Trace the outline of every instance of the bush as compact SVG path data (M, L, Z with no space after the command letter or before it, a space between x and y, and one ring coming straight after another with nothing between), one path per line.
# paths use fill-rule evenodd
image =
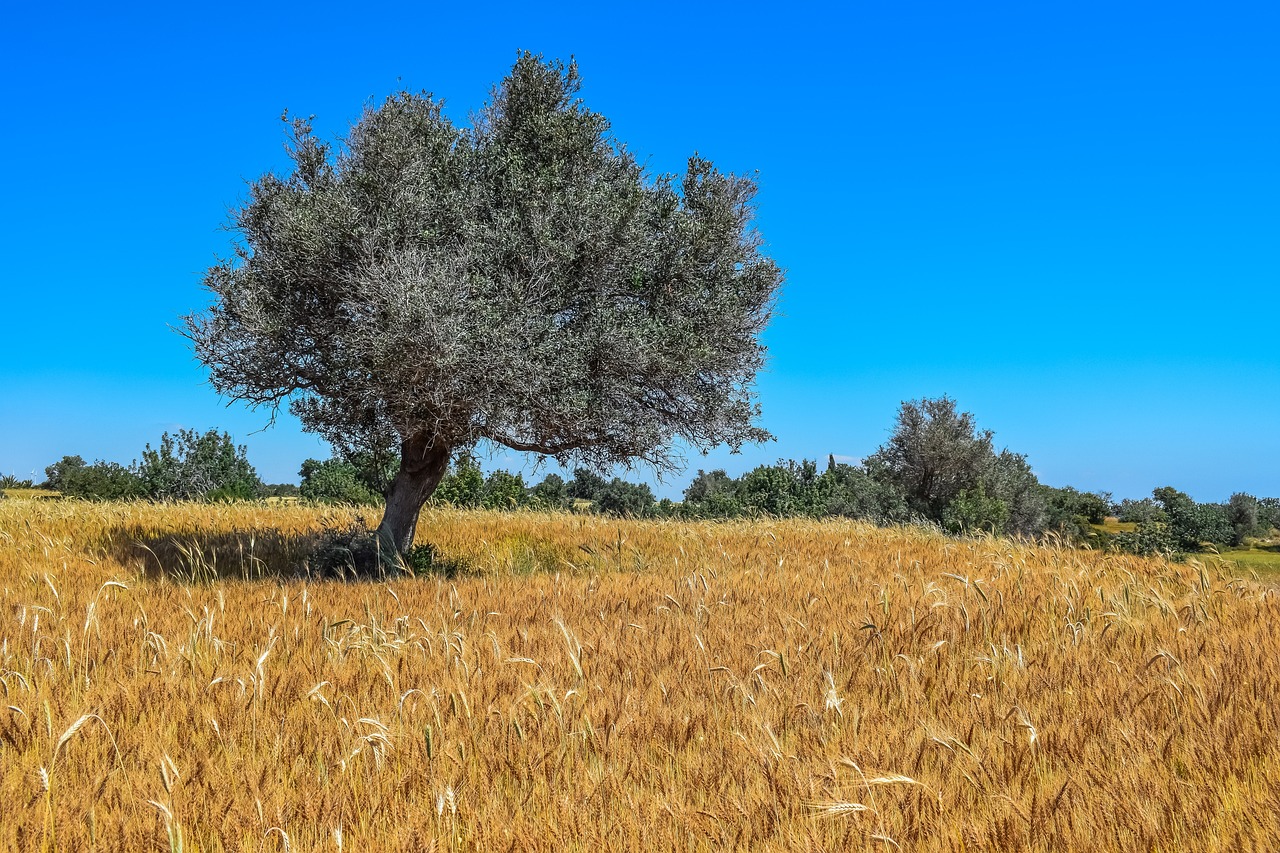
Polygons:
M450 505L457 507L479 507L482 503L484 495L484 477L473 456L463 453L455 462L450 472L446 474L431 497L433 503Z
M148 496L146 485L135 471L113 462L96 461L93 465L68 468L61 473L60 490L66 496L92 500L121 500L140 499Z
M1175 541L1168 522L1154 520L1140 522L1135 531L1117 533L1112 540L1115 549L1145 556L1171 556L1175 550Z
M504 470L494 471L485 481L481 501L484 507L490 509L512 509L528 504L528 497L522 475L508 472Z
M944 529L953 534L970 534L978 532L998 533L1006 529L1009 523L1009 507L1003 500L986 495L985 490L981 485L972 490L962 490L944 511L942 521Z
M567 485L561 476L551 473L530 490L529 497L531 503L541 508L554 509L564 508L568 503Z
M326 503L338 503L360 505L378 504L382 498L361 481L357 467L351 463L337 459L322 460L308 459L302 465L300 471L302 482L298 490L301 497L307 500Z
M157 500L227 500L252 499L260 495L262 485L253 467L247 460L245 448L234 445L229 434L210 430L202 435L188 429L171 436L168 432L163 434L159 447L154 449L148 444L144 450L137 472L147 496Z
M620 478L614 478L597 494L595 509L602 513L622 517L641 518L653 515L655 510L655 497L648 484L636 484L625 481Z

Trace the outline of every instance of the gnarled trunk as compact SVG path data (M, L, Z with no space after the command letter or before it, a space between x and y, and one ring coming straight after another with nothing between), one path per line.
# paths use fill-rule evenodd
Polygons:
M376 535L386 556L406 555L412 546L421 509L437 487L447 470L451 451L442 443L434 442L430 434L420 433L402 441L400 468L389 489L384 516L377 529Z

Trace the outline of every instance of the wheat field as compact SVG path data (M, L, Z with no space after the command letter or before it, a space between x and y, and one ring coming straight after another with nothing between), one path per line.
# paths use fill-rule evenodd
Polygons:
M1270 585L1214 567L837 522L688 523L619 521L579 515L429 510L418 530L457 571L451 576L355 583L286 578L321 530L358 522L359 511L288 505L142 505L8 499L0 513L0 849L65 851L756 850L1086 851L1274 850L1280 842L1280 599Z

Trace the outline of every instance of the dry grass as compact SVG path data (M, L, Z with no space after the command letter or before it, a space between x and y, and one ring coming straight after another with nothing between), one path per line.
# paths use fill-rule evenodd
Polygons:
M1280 840L1280 600L1273 589L1210 567L974 540L832 522L701 524L618 522L578 516L432 512L421 527L445 556L471 568L455 577L348 585L274 579L271 572L295 564L320 527L349 524L352 512L292 506L118 506L10 499L0 509L0 850L30 850L1045 850L1269 850Z

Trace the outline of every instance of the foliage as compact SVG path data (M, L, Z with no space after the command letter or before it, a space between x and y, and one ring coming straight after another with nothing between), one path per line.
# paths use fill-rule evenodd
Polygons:
M595 510L608 515L633 518L643 518L653 515L655 511L655 497L650 487L643 483L631 483L615 477L598 492L595 501Z
M1111 509L1110 495L1103 493L1086 493L1071 487L1056 488L1047 486L1040 486L1046 513L1046 527L1074 542L1085 542L1098 534L1092 526L1104 524Z
M46 488L57 491L64 491L67 474L73 471L77 471L87 466L85 461L80 455L68 455L62 457L59 461L45 468L46 482L42 485Z
M1230 498L1225 508L1226 520L1233 530L1230 543L1233 547L1241 545L1249 538L1263 534L1259 519L1259 503L1254 496L1243 493L1234 493Z
M1262 536L1270 535L1272 531L1280 530L1280 498L1268 497L1258 499L1258 526Z
M299 491L300 496L308 500L327 503L341 503L357 505L370 505L380 503L382 498L363 481L355 464L339 459L320 460L306 459L300 469L301 484Z
M549 473L545 478L531 489L529 493L530 502L537 507L547 509L559 509L567 506L569 499L566 483L563 478L554 473Z
M604 477L589 469L580 467L575 470L573 479L566 486L566 497L576 500L596 501L609 483Z
M940 520L948 505L963 491L976 489L994 457L991 431L978 431L973 414L957 412L955 400L945 397L902 402L890 440L867 460L868 470L880 481L891 485L904 494L910 508L926 518Z
M258 496L262 485L253 467L247 460L245 447L236 447L229 435L212 429L202 435L191 429L184 429L171 436L167 431L162 436L159 447L154 449L148 444L136 469L146 495L154 500L214 500L251 499Z
M1154 498L1144 498L1139 500L1123 499L1115 508L1115 515L1119 521L1127 523L1138 523L1165 520L1164 513L1159 504Z
M980 483L971 490L962 490L947 506L943 513L942 524L945 530L953 534L997 533L1006 529L1009 525L1010 509L1007 503L999 498L988 496Z
M640 461L662 470L675 469L678 441L699 449L767 440L770 434L752 424L759 414L753 385L765 351L758 337L769 321L783 276L753 229L754 181L720 172L695 154L682 177L654 175L610 132L608 120L581 103L578 68L524 53L469 127L456 127L431 95L401 92L366 110L344 140L322 142L307 120L293 121L290 171L258 178L230 224L241 240L233 257L208 269L204 281L214 304L186 318L185 331L220 394L255 405L289 406L305 426L344 451L396 447L402 461L380 530L403 551L411 541L418 514L455 452L485 442L600 469Z
M482 495L481 505L489 509L510 509L526 506L529 501L522 474L513 474L504 470L496 470L485 479Z
M1199 551L1205 543L1216 546L1225 546L1232 542L1233 532L1223 505L1198 504L1186 494L1171 487L1162 487L1153 490L1153 497L1160 505L1167 523L1174 551L1187 553Z
M31 489L35 487L33 481L29 479L20 479L12 474L8 474L0 476L0 490L7 489Z
M484 499L484 476L474 456L468 453L463 453L455 460L451 470L441 481L432 498L435 503L458 507L480 507Z
M1143 556L1157 556L1166 557L1171 555L1178 549L1175 537L1168 522L1156 520L1138 522L1137 530L1121 532L1114 535L1112 542L1115 549Z
M890 440L866 460L866 469L877 482L903 495L908 508L917 515L952 528L965 529L972 524L993 532L1035 536L1044 530L1048 519L1043 492L1025 457L1005 449L996 454L991 430L978 430L973 414L957 412L955 400L945 397L902 402Z
M60 491L65 496L91 500L120 500L137 499L149 497L147 485L133 468L99 460L90 465L66 466L60 471Z

